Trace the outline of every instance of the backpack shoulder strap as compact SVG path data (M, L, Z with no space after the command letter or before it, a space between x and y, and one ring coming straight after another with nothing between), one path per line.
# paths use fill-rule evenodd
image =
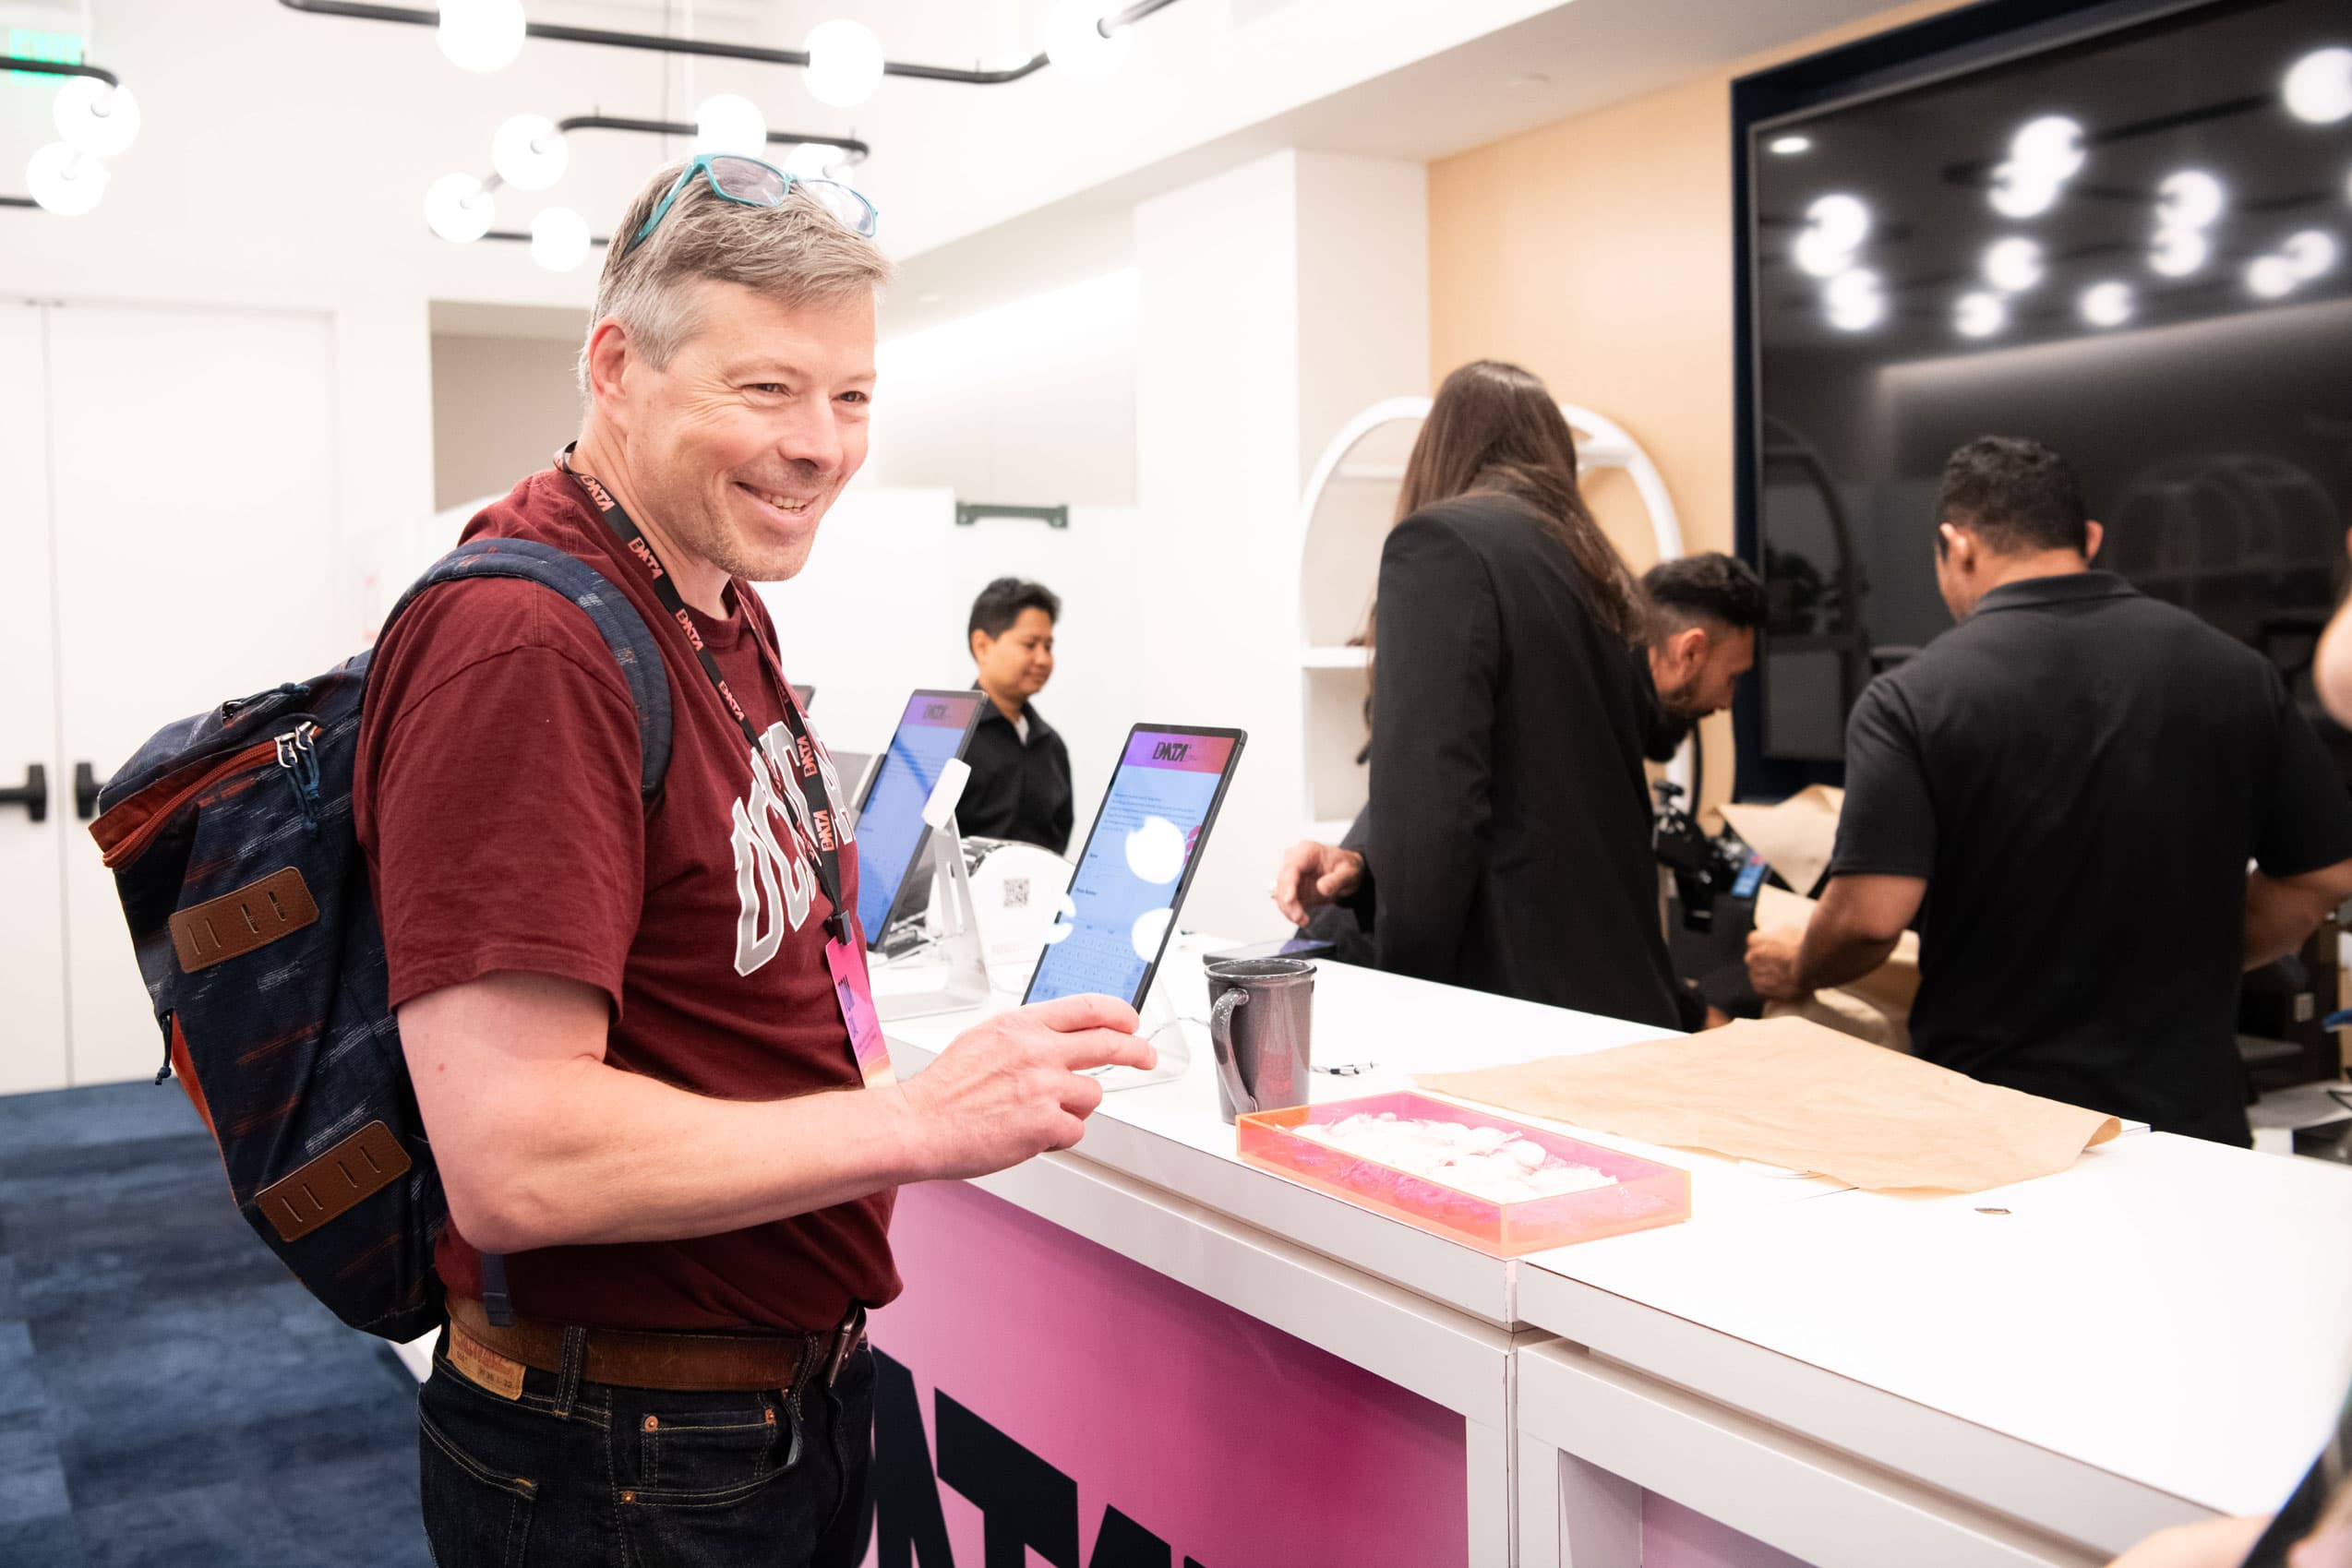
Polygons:
M638 715L641 748L641 798L649 806L660 793L672 748L670 696L660 644L627 596L588 563L557 547L530 540L485 538L464 544L442 557L410 587L386 617L378 641L421 593L443 583L480 578L509 578L535 582L563 596L588 616L612 653L630 689Z

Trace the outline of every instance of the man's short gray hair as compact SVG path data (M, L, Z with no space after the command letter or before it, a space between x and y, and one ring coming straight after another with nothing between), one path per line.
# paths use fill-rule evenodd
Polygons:
M755 207L719 197L701 174L689 183L652 233L632 249L629 245L687 165L683 162L660 169L642 188L612 234L592 312L588 341L604 320L617 318L627 328L633 350L657 367L666 366L697 328L690 284L701 279L741 284L790 307L838 302L882 288L890 280L891 265L872 242L844 223L797 184L779 207ZM583 394L590 389L589 353L584 341L576 374Z

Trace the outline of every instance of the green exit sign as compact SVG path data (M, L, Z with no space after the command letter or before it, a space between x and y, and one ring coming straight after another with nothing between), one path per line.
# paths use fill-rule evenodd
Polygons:
M5 53L10 56L62 64L82 64L85 56L85 40L81 35L11 26L6 31ZM60 78L52 74L10 69L6 74L13 77L54 82Z

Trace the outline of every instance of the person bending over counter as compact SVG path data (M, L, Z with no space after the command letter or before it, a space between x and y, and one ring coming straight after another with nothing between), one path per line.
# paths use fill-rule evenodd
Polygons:
M1543 383L1518 366L1482 360L1447 377L1414 444L1378 573L1367 852L1304 843L1286 853L1273 892L1278 908L1296 925L1314 908L1340 899L1367 909L1379 967L1396 973L1674 1028L1681 1022L1659 914L1643 748L1649 726L1634 661L1644 626L1640 590L1581 499L1572 435Z
M967 626L968 646L978 669L977 686L990 699L966 749L970 778L957 810L959 827L967 835L1015 840L1065 854L1074 826L1074 796L1066 744L1030 700L1049 682L1054 669L1054 632L1061 606L1059 598L1041 584L1004 576L990 582L974 600Z
M1751 981L1766 998L1791 998L1859 978L1881 963L1923 906L1920 987L1910 1022L1915 1054L1983 1080L2223 1143L2250 1143L2235 1031L2240 972L2292 952L2352 890L2352 799L2272 664L2188 612L2142 596L2119 577L2090 568L2102 538L2066 461L2032 440L1988 436L1960 448L1946 464L1937 512L1937 581L1958 625L1864 691L1847 724L1847 789L1826 892L1808 926L1750 938Z
M1754 665L1757 636L1769 616L1769 603L1762 581L1746 562L1723 553L1703 553L1660 562L1641 579L1650 613L1647 657L1640 663L1656 715L1646 752L1652 760L1667 761L1699 719L1729 707L1738 682Z

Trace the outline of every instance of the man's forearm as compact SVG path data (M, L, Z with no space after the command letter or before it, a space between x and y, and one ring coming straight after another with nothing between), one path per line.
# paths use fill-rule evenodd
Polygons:
M2246 898L2244 966L2250 971L2297 952L2338 902L2332 890L2274 879L2257 871L2249 876Z
M1798 961L1796 980L1799 990L1806 992L1835 987L1859 980L1875 971L1892 954L1901 938L1881 939L1847 928L1818 913L1808 926Z
M707 1098L585 1057L549 1066L508 1087L497 1154L474 1157L485 1168L444 1172L460 1233L485 1251L516 1251L558 1245L666 1240L722 1233L831 1206L921 1176L911 1115L898 1088L827 1092L783 1101L740 1102Z

